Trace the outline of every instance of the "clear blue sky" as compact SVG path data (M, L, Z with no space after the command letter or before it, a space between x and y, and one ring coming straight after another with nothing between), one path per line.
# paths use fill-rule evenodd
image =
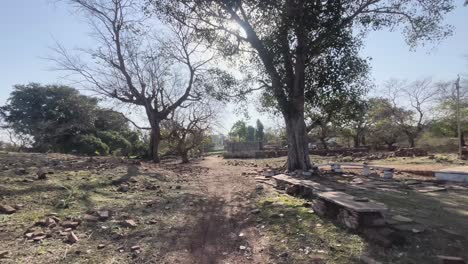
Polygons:
M49 0L12 0L3 2L0 11L0 83L0 104L4 103L10 92L12 85L31 82L50 83L67 83L59 78L63 73L49 71L54 65L42 58L51 53L49 49L57 40L67 48L80 47L92 47L93 43L88 36L88 30L87 25L82 18L73 14L68 6L63 1ZM415 52L410 51L400 33L383 31L371 33L365 41L366 45L363 55L372 57L372 75L378 85L391 77L407 79L414 79L433 75L435 79L453 79L457 73L468 72L468 58L462 57L468 54L468 7L460 7L447 17L447 22L455 26L455 34L436 46L419 47ZM231 113L226 113L223 123L226 128L230 127L237 117ZM259 117L258 113L252 113L252 124ZM275 122L264 122L268 124L275 124ZM260 116L262 120L268 118Z

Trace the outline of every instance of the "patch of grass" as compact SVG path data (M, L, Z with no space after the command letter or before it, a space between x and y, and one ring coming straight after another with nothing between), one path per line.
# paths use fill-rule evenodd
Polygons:
M357 263L358 257L362 254L366 247L366 242L359 235L352 234L329 221L318 216L309 208L304 207L305 200L281 194L277 196L270 196L262 199L257 203L261 210L259 217L265 225L265 227L274 244L270 249L270 254L279 255L283 252L288 252L288 256L284 263L310 263L316 258L322 259L328 263Z

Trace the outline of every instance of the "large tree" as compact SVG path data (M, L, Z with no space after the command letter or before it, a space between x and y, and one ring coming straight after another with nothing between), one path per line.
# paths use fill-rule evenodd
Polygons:
M163 138L168 141L169 145L181 158L183 163L189 163L189 152L193 151L203 145L207 137L207 134L215 122L217 117L217 113L213 104L205 100L206 101L195 102L189 105L185 108L178 111L173 114L170 119L162 122Z
M104 96L125 104L141 108L146 115L150 132L149 155L154 162L159 162L158 150L161 138L160 123L165 120L179 107L183 107L186 102L200 99L200 90L205 79L201 78L202 69L211 58L207 54L201 55L204 50L200 44L194 37L191 30L178 25L171 27L162 27L160 22L145 17L141 1L133 0L68 0L73 6L88 18L93 31L92 35L98 44L97 48L88 50L80 49L81 53L72 54L60 45L55 49L58 54L54 59L58 64L59 69L76 74L81 82L88 88Z
M404 33L409 44L413 46L420 41L437 41L449 35L452 28L441 25L445 14L453 9L453 0L344 0L340 1L280 0L265 1L261 0L182 0L178 1L166 0L148 0L159 12L167 15L174 21L181 22L195 29L199 35L229 53L240 53L250 56L261 64L266 75L260 80L266 89L272 93L277 103L278 109L285 119L288 141L288 170L309 169L311 165L309 158L306 137L306 126L304 120L304 110L307 73L314 64L314 59L341 42L348 41L356 35L351 30L365 31L401 25L405 26Z

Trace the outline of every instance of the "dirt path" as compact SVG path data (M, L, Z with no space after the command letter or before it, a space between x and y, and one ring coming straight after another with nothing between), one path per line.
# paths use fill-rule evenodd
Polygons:
M250 212L253 208L253 203L251 198L255 198L255 183L252 178L241 176L241 172L249 168L227 166L223 164L223 160L215 157L208 157L197 165L210 169L205 175L199 175L198 180L198 186L203 193L208 202L201 208L202 214L201 225L196 227L191 235L190 250L193 257L189 263L267 263L266 256L261 254L259 235L249 218ZM245 251L239 247L246 247Z

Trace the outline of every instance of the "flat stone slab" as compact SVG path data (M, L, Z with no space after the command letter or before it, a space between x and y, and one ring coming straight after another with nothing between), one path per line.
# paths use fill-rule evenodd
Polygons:
M346 208L358 212L381 212L389 210L384 204L372 201L362 202L355 200L355 196L350 195L343 192L324 192L316 194L318 197Z
M274 179L281 182L285 182L289 184L295 185L299 185L311 188L315 190L324 192L327 191L333 191L333 189L331 188L311 180L307 180L295 178L285 174L281 174L271 177Z
M437 180L447 181L460 182L467 182L468 184L468 166L458 166L460 167L456 167L444 169L437 171L434 172L435 176Z

